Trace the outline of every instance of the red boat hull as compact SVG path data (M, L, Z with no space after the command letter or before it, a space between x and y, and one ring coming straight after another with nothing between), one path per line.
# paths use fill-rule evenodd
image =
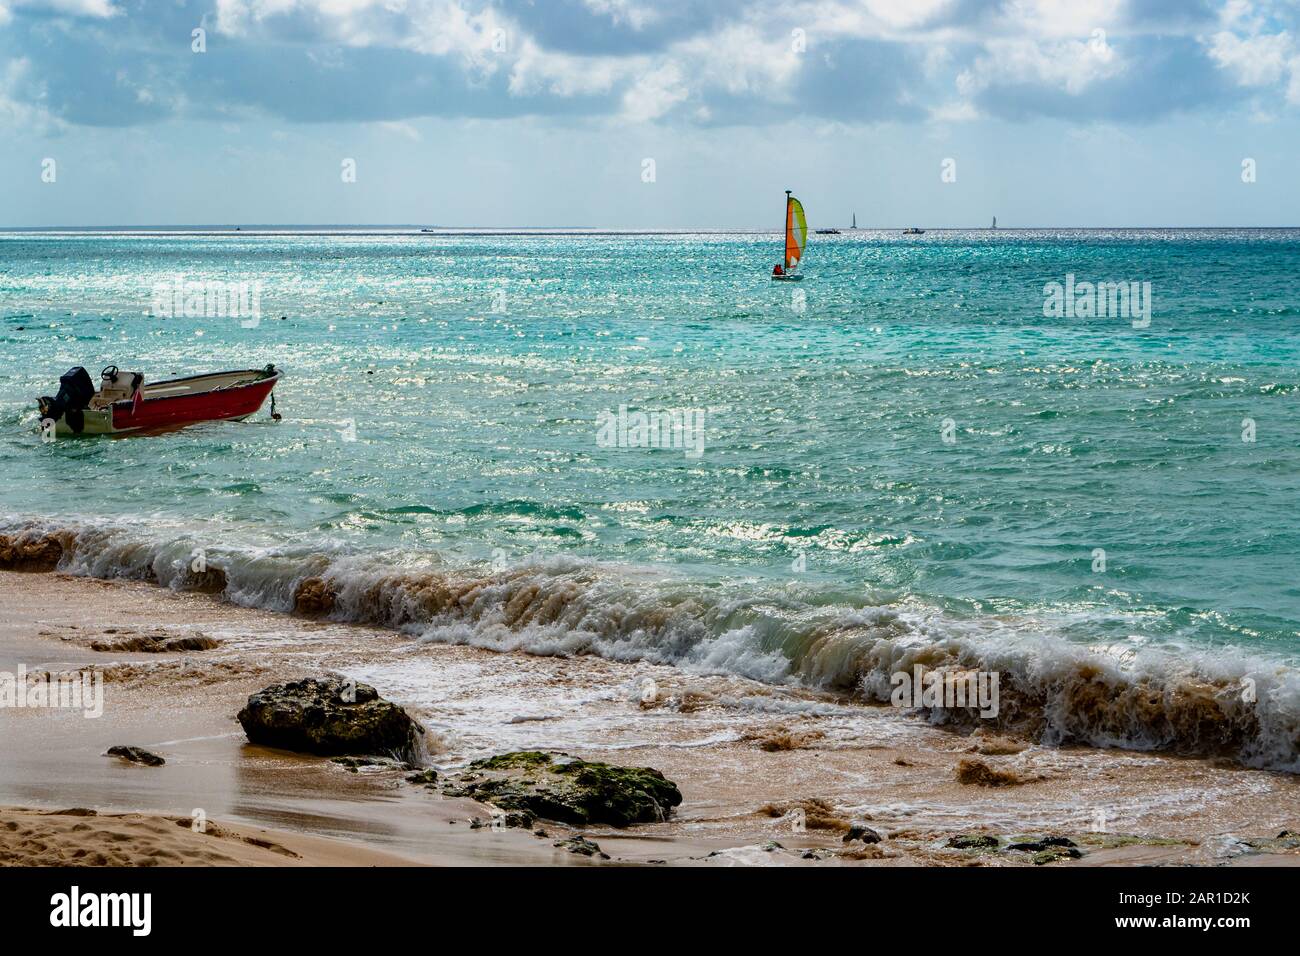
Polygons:
M120 401L112 405L112 425L115 432L121 431L175 427L202 421L239 419L249 416L258 411L278 381L278 373L271 377L244 385L193 394L143 399L138 402Z

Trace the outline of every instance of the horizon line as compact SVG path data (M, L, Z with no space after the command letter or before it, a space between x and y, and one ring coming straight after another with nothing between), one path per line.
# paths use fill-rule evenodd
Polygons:
M406 223L251 223L245 224L196 223L192 224L151 224L0 226L0 233L110 232L177 233L233 233L327 231L397 231L428 235L525 235L534 233L599 235L748 234L755 235L780 234L781 228L725 227L716 226L622 227L570 225L541 226L429 225ZM909 228L921 228L928 231L981 233L1056 230L1099 231L1185 230L1277 230L1300 229L1300 225L1132 225L1110 226L1050 225L1007 226L933 226L909 224L899 225L820 226L819 229L838 229L840 233L898 231ZM808 231L816 235L816 228Z

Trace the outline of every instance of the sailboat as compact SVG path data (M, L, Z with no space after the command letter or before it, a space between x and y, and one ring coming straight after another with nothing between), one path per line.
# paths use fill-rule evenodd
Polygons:
M784 266L773 269L772 280L777 281L798 281L804 278L795 271L799 263L806 245L807 231L807 224L802 204L792 196L790 190L786 190L786 210L785 217Z
M993 229L997 229L997 218L995 215L992 220L992 224L990 228Z
M852 224L851 228L856 230L858 228L856 222L856 215L855 211L852 215Z

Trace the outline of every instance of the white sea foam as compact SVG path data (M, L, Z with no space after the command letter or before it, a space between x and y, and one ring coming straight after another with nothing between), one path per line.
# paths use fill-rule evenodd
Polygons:
M1081 742L1098 746L1232 755L1248 765L1300 772L1300 675L1289 663L1235 648L1182 647L1144 642L1081 644L1064 641L1040 618L957 614L909 600L880 606L817 605L807 596L741 594L639 569L572 559L551 559L500 570L444 567L439 560L349 554L336 547L234 546L205 549L205 571L195 571L194 554L211 535L198 536L179 527L142 528L13 519L0 522L0 532L13 549L56 542L59 569L86 576L150 580L174 589L207 589L239 604L401 629L423 641L471 645L499 651L562 656L593 654L612 660L670 664L700 674L733 674L762 681L852 692L884 703L890 696L890 675L915 667L1000 672L1000 726L1029 733L1045 744ZM974 722L971 711L954 707L925 712L935 722Z

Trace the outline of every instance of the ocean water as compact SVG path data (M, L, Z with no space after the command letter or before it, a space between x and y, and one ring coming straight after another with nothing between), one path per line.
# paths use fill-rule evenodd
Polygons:
M207 234L0 234L0 531L70 534L64 568L106 576L143 576L185 588L195 549L224 574L228 599L291 610L308 580L325 582L329 615L401 626L422 638L544 653L595 653L888 697L888 673L919 661L1003 669L1047 722L1046 738L1135 747L1231 748L1254 764L1295 767L1300 742L1300 323L1300 230L938 231L917 237L864 230L810 240L801 284L768 280L780 243L774 234L421 234L408 231ZM140 370L151 380L272 363L283 369L278 411L154 436L40 442L35 401L72 365ZM178 280L261 283L261 320L153 315L154 285ZM1148 318L1044 316L1045 284L1074 282L1150 282ZM687 413L695 448L611 446L599 425L624 411Z

